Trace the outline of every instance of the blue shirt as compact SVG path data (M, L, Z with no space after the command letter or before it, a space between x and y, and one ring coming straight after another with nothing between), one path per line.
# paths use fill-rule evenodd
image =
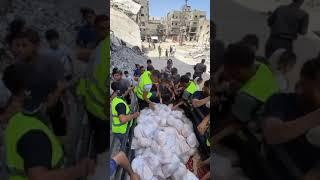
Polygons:
M94 26L86 25L81 27L77 35L77 41L76 41L79 46L87 48L94 48L97 44L98 40L97 33Z

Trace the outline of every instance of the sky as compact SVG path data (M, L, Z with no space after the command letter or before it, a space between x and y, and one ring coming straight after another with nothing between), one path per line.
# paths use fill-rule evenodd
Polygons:
M149 1L150 7L150 16L161 17L162 17L166 16L169 11L174 10L181 10L182 6L185 4L185 0L151 0ZM191 5L192 10L195 9L206 11L207 15L207 19L210 19L210 0L189 0L187 5Z

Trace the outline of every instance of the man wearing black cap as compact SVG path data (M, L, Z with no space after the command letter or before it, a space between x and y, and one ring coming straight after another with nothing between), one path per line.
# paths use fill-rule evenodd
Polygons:
M6 154L6 164L9 172L10 179L45 179L49 180L54 179L66 180L75 179L86 176L94 171L94 161L87 159L85 159L73 166L68 168L63 168L63 163L64 155L62 146L50 127L45 115L47 108L52 107L57 101L59 93L57 91L57 81L44 77L33 74L30 79L37 77L38 81L27 81L25 91L25 97L23 108L21 112L15 114L9 121L5 130ZM42 149L39 151L39 146Z

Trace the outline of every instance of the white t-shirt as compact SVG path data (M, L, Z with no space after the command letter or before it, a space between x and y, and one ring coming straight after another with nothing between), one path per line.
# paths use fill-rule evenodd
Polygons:
M288 80L283 74L279 73L275 73L275 77L279 88L280 92L288 92L289 88L289 84Z
M152 88L152 84L148 85L145 85L144 88L145 91L150 92Z

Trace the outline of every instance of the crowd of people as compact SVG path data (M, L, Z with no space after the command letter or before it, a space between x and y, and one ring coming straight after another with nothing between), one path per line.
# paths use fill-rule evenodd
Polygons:
M82 178L94 173L95 167L103 153L107 151L108 141L108 125L104 111L104 102L107 96L105 85L108 66L107 62L109 40L107 34L109 23L105 14L97 15L93 9L83 8L80 12L82 16L83 23L75 37L75 48L66 47L61 41L59 31L55 29L49 29L44 32L40 32L35 29L23 19L18 18L9 24L8 32L5 40L13 58L2 74L1 92L5 92L1 98L0 116L1 124L4 128L5 165L7 166L9 179L64 179L68 180ZM91 132L94 132L94 148L92 157L85 157L81 160L77 159L71 160L69 156L74 154L75 148L70 152L65 151L67 146L71 143L74 147L77 143L68 142L66 137L72 133L67 121L73 121L67 111L67 91L80 98L87 112ZM84 74L80 77L76 77L73 69L75 60L81 60L87 64L89 74ZM80 125L81 121L73 123Z
M112 125L112 132L115 136L122 144L133 122L139 115L139 111L144 109L147 108L155 109L155 103L159 103L168 105L172 105L172 110L183 109L193 120L194 126L199 135L202 140L200 143L202 143L203 152L207 152L207 158L209 155L209 142L208 138L209 130L210 104L210 80L204 81L201 76L205 71L198 67L199 65L206 67L201 63L197 64L195 73L192 79L190 71L184 75L180 75L177 68L173 67L173 61L170 59L167 60L167 65L162 69L155 69L150 59L148 59L145 66L136 64L133 72L124 71L124 73L116 67L112 69L111 97ZM133 97L137 97L139 109L137 112L131 112L130 105ZM196 118L192 117L190 114L191 109L196 109L199 111L194 111ZM204 179L209 179L209 174L208 173ZM206 60L202 60L203 64ZM197 69L201 69L202 73ZM204 165L208 165L208 163L204 163ZM203 158L204 162L209 162L204 160Z
M305 60L300 70L300 76L295 88L291 88L288 74L296 64L297 56L293 49L296 38L307 33L308 25L308 14L300 8L304 0L294 0L288 5L283 5L277 8L269 17L267 22L270 28L270 35L265 47L265 56L258 56L259 38L254 34L248 34L238 42L234 42L227 45L222 40L213 40L215 52L213 56L215 61L213 84L213 103L212 110L214 114L212 140L215 147L220 146L227 147L235 151L239 154L241 166L247 176L251 179L275 179L270 177L270 172L277 174L283 179L320 179L318 162L320 162L319 147L315 142L319 142L319 136L313 136L313 141L309 135L319 124L319 104L320 56ZM265 171L263 164L264 160L271 163L272 171ZM293 170L287 167L296 167L301 173L300 178ZM289 160L281 161L288 156ZM263 150L261 155L261 147Z

